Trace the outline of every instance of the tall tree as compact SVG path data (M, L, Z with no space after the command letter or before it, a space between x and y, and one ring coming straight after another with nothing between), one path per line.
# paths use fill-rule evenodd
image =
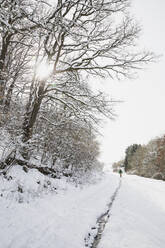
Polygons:
M22 88L21 93L23 97L22 106L27 101L22 125L23 157L28 160L28 153L26 148L33 134L35 125L41 116L45 118L42 112L43 106L52 105L58 105L64 110L84 122L98 122L98 112L112 118L113 116L113 102L107 100L102 92L94 93L90 90L88 77L98 76L101 77L108 76L112 78L128 77L137 69L141 68L143 64L153 60L153 54L148 52L139 51L135 47L140 29L133 19L129 17L129 0L60 0L54 1L54 6L48 1L24 0L20 2L16 0L0 0L0 22L1 26L0 33L1 37L0 44L0 80L1 84L0 91L0 103L5 105L5 110L8 111L10 105L11 97L14 91L13 88L17 85L19 72L24 76L22 81L27 83L26 89L20 84ZM47 65L47 70L52 69L49 74L39 72L38 68L44 61ZM12 82L9 74L10 79L7 85L7 71L9 73L9 67L15 72ZM19 51L23 51L20 61L18 57ZM12 53L12 60L8 55L10 50ZM15 43L16 47L12 48ZM13 54L17 54L16 58Z
M89 0L84 1L80 0L69 1L63 0L59 0L55 6L51 6L42 19L39 26L42 33L42 44L41 53L44 58L53 67L52 71L51 78L47 79L43 78L32 83L33 87L32 93L29 98L23 126L23 140L28 141L31 136L35 122L43 100L47 95L48 91L58 92L60 90L55 85L69 77L69 81L72 76L77 75L77 79L81 76L91 75L116 77L129 76L132 70L151 60L154 56L147 52L138 52L133 48L140 29L129 16L127 11L129 0L110 1L102 0L93 1ZM70 99L74 99L80 102L82 97L69 92L63 91L63 95L70 95ZM100 108L97 96L93 102L98 109ZM73 83L76 83L74 78Z

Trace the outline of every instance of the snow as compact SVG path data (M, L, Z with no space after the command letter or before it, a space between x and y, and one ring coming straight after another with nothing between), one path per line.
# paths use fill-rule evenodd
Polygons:
M21 167L14 166L9 173L6 179L0 176L0 248L69 248L85 248L85 243L84 239L96 224L97 219L101 214L105 213L111 200L111 198L119 184L120 180L119 175L108 171L104 172L101 176L91 179L91 184L75 186L64 178L60 179L53 179L43 175L34 169L30 170L27 174ZM124 175L122 179L122 183L114 202L110 211L110 217L102 235L98 248L133 248L164 248L165 238L164 232L165 228L165 182L133 176ZM21 184L22 193L17 190Z
M95 180L94 184L90 184L79 187L76 187L65 180L57 180L53 179L57 189L54 193L50 193L43 191L41 195L41 188L37 190L38 184L36 183L39 179L42 185L46 179L38 172L34 171L27 173L19 169L16 165L10 173L13 178L13 182L3 179L0 183L0 195L2 191L3 195L0 200L0 248L46 248L65 248L69 247L76 248L81 248L85 246L84 239L92 227L96 224L96 220L104 210L105 211L110 200L110 196L114 193L119 180L118 176L106 173L99 179ZM18 182L23 186L23 193L17 192L10 192L10 188L17 188ZM32 190L37 194L38 191L38 197L30 198L29 195ZM22 201L17 201L18 197L15 196L22 195ZM12 187L8 187L10 183ZM10 197L12 193L14 196Z
M98 248L107 248L111 247L116 248L130 248L134 247L143 248L164 248L165 240L165 197L164 199L165 191L165 183L162 181L158 181L135 176L125 176L123 179L121 188L117 197L112 207L111 216L103 234L102 239L100 243Z

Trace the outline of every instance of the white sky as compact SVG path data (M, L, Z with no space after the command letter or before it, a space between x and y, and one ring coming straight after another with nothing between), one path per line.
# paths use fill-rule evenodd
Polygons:
M139 71L137 80L127 80L120 82L114 82L110 79L105 82L104 83L105 88L114 98L126 101L115 108L118 118L113 122L109 120L103 131L104 136L101 140L102 146L102 150L101 159L107 163L118 161L124 157L126 147L134 143L138 143L145 144L150 140L165 133L165 59L164 55L165 51L165 0L132 0L132 12L137 20L139 21L142 26L142 33L139 42L142 47L153 51L157 54L163 54L159 62L146 66L145 70Z

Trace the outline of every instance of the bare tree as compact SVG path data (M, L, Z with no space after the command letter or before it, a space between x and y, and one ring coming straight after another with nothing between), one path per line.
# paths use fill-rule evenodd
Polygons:
M33 23L35 22L30 20L32 15L35 19L37 14L38 17L38 11L39 5L42 5L44 3L38 3L32 0L28 2L24 0L20 2L16 0L0 0L0 104L5 103L6 107L6 111L9 108L11 95L14 87L14 83L18 75L21 71L25 62L25 55L27 55L27 51L31 46L31 42L33 38L34 41L34 32L40 25L40 23ZM7 83L10 78L11 87L6 88ZM5 93L8 98L5 99ZM17 58L13 56L19 57Z
M56 84L71 75L83 76L88 74L92 75L103 76L108 75L111 77L129 76L133 69L138 69L143 64L153 59L153 54L146 52L137 52L134 46L134 42L138 36L139 28L134 21L129 18L127 11L129 0L110 1L102 0L93 1L89 0L84 1L80 0L69 1L63 0L59 0L55 6L49 8L49 11L45 14L44 24L40 25L43 35L43 45L42 54L53 67L52 78L49 80L43 79L32 85L36 88L33 92L38 92L29 98L27 110L23 127L23 140L27 142L30 137L43 99L46 97L59 101L56 97L46 94L51 91L59 92L61 89L53 86L52 81ZM63 90L63 95L68 96L73 99L81 102L81 97L69 92ZM96 97L93 102L98 109L101 109ZM33 101L33 106L29 103Z
M37 125L41 119L48 123L57 124L43 111L46 106L55 106L67 114L71 118L81 122L93 124L98 122L100 117L99 113L107 116L113 119L113 101L107 99L104 94L100 92L96 93L92 92L87 78L95 76L102 77L108 76L114 78L129 77L136 69L140 69L143 65L153 59L153 54L148 52L139 52L136 46L136 41L138 37L140 29L133 19L128 15L129 0L57 0L53 6L47 1L24 0L20 3L16 0L0 0L0 21L1 27L0 32L1 36L0 47L0 103L5 105L5 111L8 112L13 92L17 92L18 83L22 77L24 82L19 84L20 90L23 97L22 106L27 101L23 117L22 132L23 149L22 154L25 160L29 158L27 146ZM37 72L37 67L42 60L46 61L51 68L51 72L48 76L40 77ZM35 63L29 63L30 58Z

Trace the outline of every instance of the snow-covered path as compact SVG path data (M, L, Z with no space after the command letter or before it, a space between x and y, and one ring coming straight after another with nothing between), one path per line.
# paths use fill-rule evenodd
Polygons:
M119 185L119 175L107 172L101 179L95 181L95 183L80 187L75 188L72 185L60 180L56 182L57 186L57 193L42 195L40 197L19 203L15 199L15 193L9 190L14 188L16 180L11 181L0 180L0 197L2 192L4 196L0 198L0 248L85 248L85 243L84 238L87 237L91 230L95 230L96 222L99 216L107 211L111 198ZM100 242L98 248L165 248L165 182L133 176L124 175L121 186L117 194L110 211L110 217L106 225ZM25 173L21 172L22 183L24 182L25 193L18 193L23 197L27 198L27 192L37 187L36 178L40 176L33 172ZM5 190L10 193L5 194ZM5 195L11 196L6 198Z
M84 188L78 187L76 188L71 185L64 182L57 183L57 188L59 188L56 194L51 194L32 200L28 204L27 202L19 203L12 199L8 199L0 198L0 248L81 248L85 247L85 243L84 239L93 226L96 224L96 221L100 214L106 211L111 197L118 186L119 180L118 175L109 174L105 174L101 180L97 180L94 184L90 184L83 187ZM4 183L0 181L0 191L5 187ZM21 171L21 177L28 177L28 174L22 175ZM28 182L27 178L23 180ZM33 173L29 175L32 177Z
M118 193L121 187L121 185L122 181L120 179L120 181L117 188L116 189L114 193L111 197L110 201L108 205L108 208L105 213L102 213L100 217L97 219L96 226L96 230L94 236L93 234L93 239L91 243L88 242L87 246L91 248L97 248L99 243L102 238L102 236L104 232L105 227L109 220L111 208L112 208L113 204L115 201Z
M100 242L97 248L133 248L131 247L140 248L165 248L165 182L134 176L127 176L126 174L122 180L122 186L112 207L111 214L109 221L106 226Z

